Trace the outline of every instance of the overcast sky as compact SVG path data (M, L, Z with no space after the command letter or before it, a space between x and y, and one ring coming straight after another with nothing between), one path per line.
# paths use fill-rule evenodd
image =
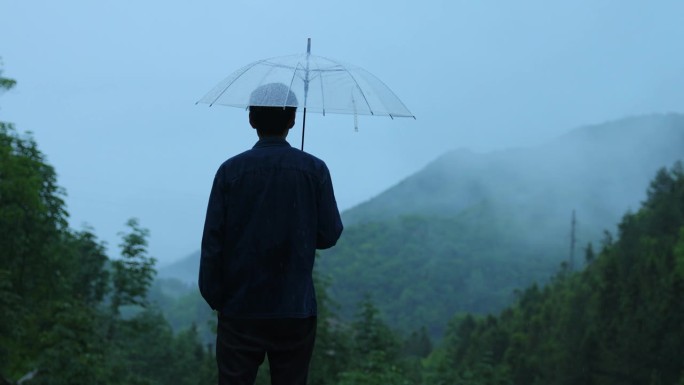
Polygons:
M255 0L191 1L64 1L0 0L0 52L3 74L18 81L15 89L0 96L0 120L13 122L19 131L32 131L42 151L58 172L60 185L67 189L72 228L80 229L87 222L109 246L111 256L118 256L118 236L128 218L137 217L151 231L150 252L163 264L198 250L208 194L214 173L222 161L252 146L257 139L242 109L194 104L212 87L236 69L257 59L303 52L310 36L314 53L360 66L378 76L401 98L418 120L359 117L359 132L354 131L353 116L307 116L306 150L328 162L341 210L367 200L416 171L447 150L464 147L479 152L543 143L576 127L644 113L684 111L684 1L575 0L567 1L348 0L344 1L304 0L293 2ZM291 131L291 144L299 144L300 125Z

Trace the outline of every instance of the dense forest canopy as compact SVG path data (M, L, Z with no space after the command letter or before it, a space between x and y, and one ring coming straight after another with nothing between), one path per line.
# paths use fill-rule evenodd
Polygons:
M451 322L443 348L436 363L435 377L440 383L495 384L684 384L684 328L684 193L684 169L680 161L670 169L661 169L650 184L646 201L638 212L626 214L620 223L617 238L606 237L599 252L587 247L585 255L588 266L581 272L560 271L548 286L533 285L521 293L515 305L507 308L500 315L478 319L468 316Z

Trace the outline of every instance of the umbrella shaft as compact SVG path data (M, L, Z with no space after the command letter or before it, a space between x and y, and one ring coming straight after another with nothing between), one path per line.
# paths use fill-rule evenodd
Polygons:
M302 134L301 145L301 149L303 152L304 144L305 127L306 121L306 107L304 107L303 112L303 117Z

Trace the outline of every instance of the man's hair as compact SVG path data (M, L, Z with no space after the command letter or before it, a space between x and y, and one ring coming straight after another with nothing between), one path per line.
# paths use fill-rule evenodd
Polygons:
M289 128L288 125L296 113L296 107L276 107L250 106L250 121L260 135L281 135Z
M250 120L260 135L279 135L289 128L288 126L295 114L298 103L296 96L289 87L281 83L268 83L257 88L250 94Z

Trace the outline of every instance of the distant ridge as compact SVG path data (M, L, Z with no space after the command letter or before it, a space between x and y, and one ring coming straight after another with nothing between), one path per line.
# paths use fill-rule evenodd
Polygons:
M403 180L377 196L346 211L343 215L345 224L382 220L401 215L416 213L442 215L453 215L485 199L490 199L511 204L525 204L537 202L539 195L575 195L578 208L586 204L593 205L586 194L600 186L597 193L608 202L603 202L613 214L614 223L627 208L635 208L643 196L647 182L660 167L669 166L684 155L684 115L671 113L632 117L578 128L542 146L507 149L484 154L475 153L465 149L457 149L441 155L423 169Z
M200 251L198 251L167 265L158 268L158 278L167 279L173 278L178 279L187 284L192 285L196 285L198 279L199 269Z

